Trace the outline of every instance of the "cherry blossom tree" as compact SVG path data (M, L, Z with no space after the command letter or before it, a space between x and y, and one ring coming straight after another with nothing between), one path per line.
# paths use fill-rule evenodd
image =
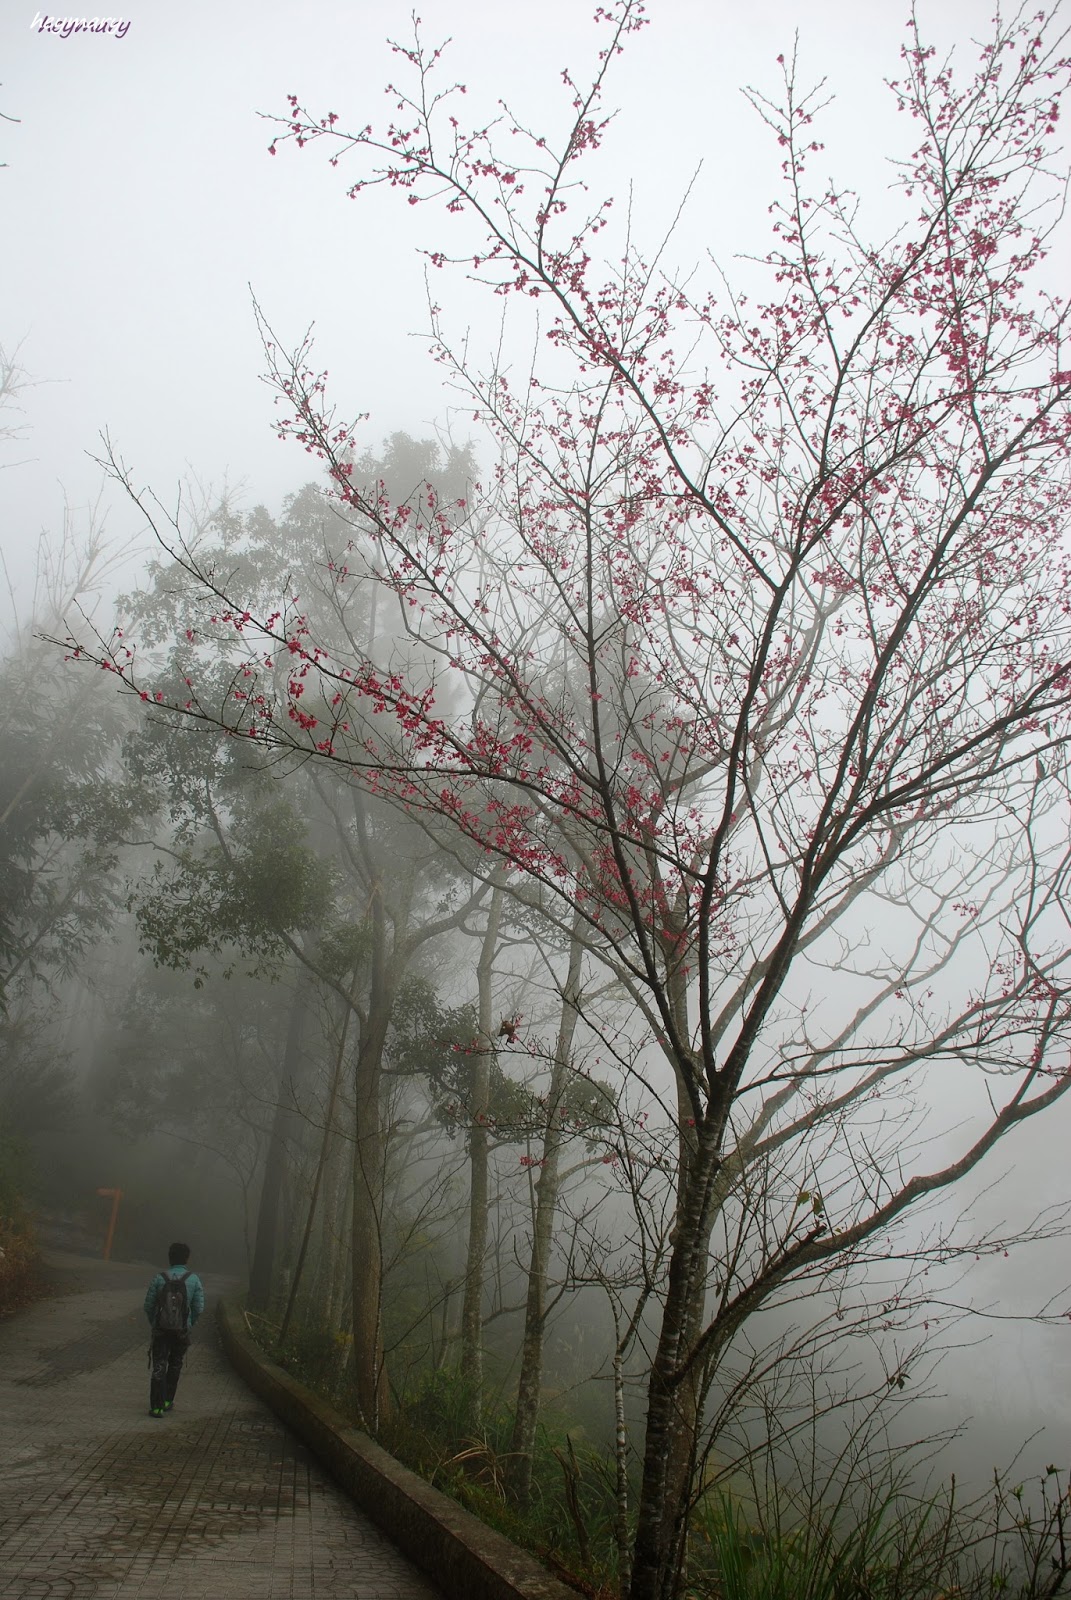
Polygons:
M157 690L131 639L71 641L145 699L291 756L331 763L447 840L500 864L629 994L636 1026L618 1052L676 1136L668 1184L674 1211L651 1348L630 1596L649 1600L678 1593L689 1520L724 1362L758 1310L801 1281L841 1297L869 1266L895 1255L893 1225L971 1172L1011 1129L1052 1106L1071 1088L1067 902L1071 636L1068 543L1071 358L1066 304L1038 287L1060 201L1053 140L1070 67L1043 16L999 22L966 76L938 59L913 20L892 90L915 147L894 169L899 225L871 239L854 195L814 179L818 101L786 61L778 96L751 95L782 163L771 245L747 294L647 261L582 179L610 124L601 98L614 61L645 21L636 0L598 11L606 43L588 87L566 74L562 133L531 131L503 105L487 124L465 122L463 93L420 39L395 47L407 75L384 130L309 112L293 96L273 145L318 146L356 169L349 194L379 183L442 221L428 274L466 274L536 336L533 369L521 378L502 358L481 369L432 305L433 351L497 450L488 481L447 503L426 487L403 500L361 480L359 430L336 415L307 340L290 358L264 328L281 433L323 461L354 532L351 553L327 574L341 615L356 588L393 615L389 636L321 639L296 583L266 615L161 528L205 596L190 639L223 630L241 643L241 662L222 699L202 693L194 670L179 700ZM925 1249L942 1261L980 1241L936 1222ZM959 1134L934 1143L933 1097L956 1102Z

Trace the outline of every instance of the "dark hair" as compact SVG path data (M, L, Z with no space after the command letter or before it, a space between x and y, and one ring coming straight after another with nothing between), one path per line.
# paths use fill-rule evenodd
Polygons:
M191 1253L188 1245L181 1242L176 1242L169 1245L168 1256L169 1265L185 1265L188 1261Z

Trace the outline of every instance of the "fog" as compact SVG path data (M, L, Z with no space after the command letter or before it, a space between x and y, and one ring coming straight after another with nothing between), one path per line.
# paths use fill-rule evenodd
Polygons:
M300 464L274 441L250 288L288 345L314 321L322 352L351 408L370 411L369 445L400 428L420 436L446 421L441 380L421 343L427 331L423 221L368 195L359 210L343 201L344 179L317 160L269 160L270 125L260 119L285 113L287 93L366 118L385 105L382 89L395 64L385 41L412 31L407 7L312 4L297 17L290 6L193 4L177 16L150 6L131 13L126 37L41 34L32 28L35 11L9 11L2 21L4 56L4 169L3 348L18 351L31 384L20 396L22 439L6 452L0 532L5 558L26 584L26 556L41 529L58 527L64 494L78 508L97 501L102 476L90 459L108 429L138 478L167 500L187 474L214 488L241 484L250 502L276 506L301 478ZM893 104L874 87L896 71L902 19L889 8L874 8L862 29L850 4L759 4L743 12L675 2L656 12L641 53L620 62L617 131L601 162L608 191L623 197L630 184L643 237L660 238L701 163L675 258L689 265L709 250L726 262L762 247L777 158L739 94L742 85L774 86L777 54L790 49L798 28L803 76L827 80L836 97L827 138L841 178L864 187L871 205L886 187L889 136L901 133ZM593 37L586 10L566 2L541 6L537 18L492 5L445 5L439 1L421 11L428 39L451 38L456 74L489 113L506 90L519 114L568 109L555 86L562 67L588 61ZM943 0L926 20L941 44L983 32L991 11L985 0ZM103 502L119 544L140 536L138 523L108 494ZM481 347L496 340L494 322L473 334Z
M398 1452L476 1499L492 1480L521 1509L571 1486L607 1530L603 1567L574 1522L584 1569L622 1584L664 1360L675 1395L662 1496L702 1520L725 1491L768 1533L777 1477L796 1508L867 1478L836 1454L854 1433L922 1495L956 1476L967 1497L1068 1464L1069 1190L1066 688L1067 455L1012 456L987 404L948 397L966 360L934 339L908 382L883 324L865 384L852 370L866 300L923 202L892 184L922 135L882 82L905 75L901 13L833 0L720 7L665 0L612 64L601 110L615 113L568 200L578 213L614 195L608 226L575 234L573 298L528 292L499 257L403 175L347 198L371 160L359 143L330 162L314 125L332 111L348 132L417 114L397 103L414 27L404 6L195 4L178 12L140 6L119 32L49 31L38 14L5 15L2 29L0 543L4 564L0 811L0 1210L50 1249L98 1254L118 1188L117 1257L149 1263L188 1237L205 1278L249 1283L249 1326ZM565 0L532 10L434 0L420 12L458 117L515 151L529 129L561 142L608 31ZM761 118L795 52L799 84L828 101L800 167L819 192L828 260L844 248L858 273L837 312L852 329L820 450L807 431L821 404L748 327L777 322L766 255L787 145ZM985 304L1025 344L999 373L1017 427L1049 376L1051 342L1021 331L1066 274L1066 226L1058 225L1025 291L1009 268ZM593 400L603 347L575 311L590 248L620 273L621 362ZM938 61L988 33L989 0L938 0L919 14ZM637 1545L636 1596L683 1558L679 1529ZM517 174L488 155L489 228L519 213ZM892 395L930 419L912 449L888 446ZM832 486L845 500L812 544L791 540ZM827 454L857 428L862 489ZM1006 220L969 270L1020 247ZM689 1225L701 1265L678 1268ZM659 266L633 291L637 255Z

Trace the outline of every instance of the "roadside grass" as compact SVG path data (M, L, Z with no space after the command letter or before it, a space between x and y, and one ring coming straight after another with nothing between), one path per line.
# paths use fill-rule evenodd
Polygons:
M854 1453L852 1470L821 1484L777 1482L777 1474L764 1474L763 1487L725 1475L697 1497L677 1600L1053 1600L1071 1593L1071 1485L1053 1464L1033 1483L1013 1483L996 1473L990 1490L968 1503L959 1503L955 1481L931 1494L913 1493L909 1473L887 1456L873 1461ZM385 1449L480 1519L535 1555L589 1600L614 1600L627 1590L627 1559L617 1547L613 1462L564 1418L549 1411L537 1435L530 1498L522 1508L509 1491L511 1416L506 1406L484 1397L477 1409L471 1389L456 1372L427 1372L394 1405L378 1436ZM279 1351L271 1322L253 1317L249 1323L264 1351L359 1426L362 1422L347 1368L348 1341L298 1326Z

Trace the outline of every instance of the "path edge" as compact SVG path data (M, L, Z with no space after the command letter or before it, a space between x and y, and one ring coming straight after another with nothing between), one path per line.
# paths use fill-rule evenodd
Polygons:
M402 1553L428 1574L451 1600L577 1600L577 1591L552 1576L538 1561L407 1468L264 1354L249 1336L239 1307L220 1299L216 1310L222 1346L231 1364L248 1385L308 1447L350 1498L392 1539Z

